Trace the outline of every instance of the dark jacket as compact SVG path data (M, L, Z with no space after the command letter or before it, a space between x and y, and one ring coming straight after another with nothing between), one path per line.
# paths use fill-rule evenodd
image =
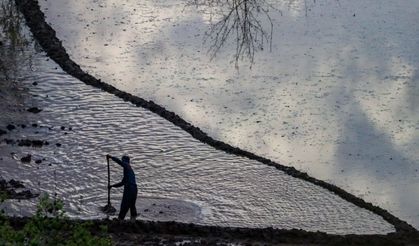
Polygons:
M113 187L119 187L124 186L124 190L126 188L135 187L136 189L136 181L135 174L130 165L128 164L130 163L126 163L115 157L111 157L111 159L123 167L123 177L122 181L118 183L113 185Z

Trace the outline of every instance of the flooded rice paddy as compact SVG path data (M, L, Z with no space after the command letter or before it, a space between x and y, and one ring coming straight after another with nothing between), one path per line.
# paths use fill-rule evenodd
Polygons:
M32 53L30 66L19 67L18 81L28 95L22 105L35 106L43 111L20 119L14 118L12 123L18 127L2 137L10 139L38 139L48 141L48 145L40 147L19 147L2 142L0 146L2 155L2 167L0 174L3 178L22 180L26 186L36 192L56 193L58 197L64 199L69 217L89 219L105 217L97 208L107 203L105 153L119 155L123 153L131 155L139 184L138 207L143 208L148 203L164 198L178 208L179 215L183 212L188 215L198 212L192 216L172 216L175 220L200 224L256 227L299 228L310 231L322 231L341 234L352 233L364 234L392 232L394 228L380 217L348 202L322 188L291 176L253 160L242 158L219 151L192 138L189 134L149 111L134 106L98 89L88 86L66 74L42 53ZM5 203L5 209L9 215L28 215L34 211L35 200L19 201L10 200ZM112 165L112 182L120 181L122 172L116 165ZM121 198L121 191L112 190L112 203L117 207ZM23 163L20 159L30 153L33 159L28 163ZM139 216L143 219L160 219L158 214L154 216ZM21 127L22 122L28 126Z
M234 63L235 41L227 42L212 59L208 51L212 40L205 35L220 18L218 12L203 6L197 8L182 1L126 1L104 0L90 1L80 0L74 1L40 1L42 9L72 58L94 76L121 89L158 103L177 113L215 138L306 172L316 177L330 182L389 211L419 228L419 156L417 150L419 143L419 59L417 55L419 38L419 2L415 0L399 1L297 1L272 1L272 8L266 6L273 24L272 48L265 44L264 49L256 51L253 65L247 60L239 61L237 70ZM260 176L260 172L240 163L230 181L216 182L228 187L233 181L242 180L249 186L265 184L281 189L283 182L263 173L265 180L243 178L247 172ZM122 136L118 146L129 149L131 142ZM291 213L286 212L270 219L278 222ZM190 163L208 162L200 156ZM218 168L205 164L202 168L214 171ZM266 199L275 201L275 195L268 192ZM139 119L125 124L139 126ZM229 164L229 169L234 170L234 162L220 161ZM282 190L274 194L281 197L288 192ZM163 158L154 162L173 162ZM190 165L180 165L191 172Z
M1 122L15 126L2 135L0 150L2 167L0 173L3 178L20 180L34 192L55 194L64 201L68 217L89 219L105 217L98 208L106 204L107 188L105 153L119 155L123 153L131 156L139 185L139 198L137 204L140 209L140 218L154 220L173 220L209 225L288 228L298 228L310 231L321 231L340 234L354 233L359 234L386 233L394 231L393 227L375 214L352 204L318 186L292 177L259 162L224 153L198 141L182 130L149 111L134 106L98 89L90 87L66 74L28 39L28 45L9 56L9 78L5 81L14 81L18 89L17 95L9 94L2 86L1 97L6 99L1 106L6 113L0 116ZM36 200L8 200L2 206L9 215L26 216L34 212ZM4 139L20 140L28 139L44 141L41 146L19 146ZM115 182L121 180L121 171L116 165L112 165L111 181ZM112 203L117 207L121 198L121 191L112 190ZM163 216L158 210L168 211L169 215ZM30 113L26 109L34 107L38 109ZM22 160L30 154L29 162ZM168 204L175 208L167 210ZM154 210L147 214L146 209Z

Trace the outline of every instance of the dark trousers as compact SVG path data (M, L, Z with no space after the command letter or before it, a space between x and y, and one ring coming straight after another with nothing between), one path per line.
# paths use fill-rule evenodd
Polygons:
M130 210L131 218L135 218L137 215L136 207L137 191L137 187L134 185L129 185L125 187L124 186L124 191L122 200L121 205L120 212L118 217L121 221L122 220L124 219L128 211L129 210Z

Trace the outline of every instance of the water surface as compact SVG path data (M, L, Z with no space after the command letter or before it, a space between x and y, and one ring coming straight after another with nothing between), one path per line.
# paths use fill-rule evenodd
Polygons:
M81 0L69 1L40 1L48 19L74 60L94 76L143 98L153 100L177 113L215 138L287 165L293 166L318 178L334 183L350 192L386 209L419 228L419 170L419 156L417 150L419 143L419 59L417 55L419 40L419 2L415 0L397 1L345 1L273 1L275 9L269 12L273 22L272 51L265 46L265 50L256 52L252 68L247 60L240 62L237 71L234 60L235 42L227 43L212 61L207 51L211 44L203 42L206 33L219 18L210 15L211 10L204 8L186 7L186 1L118 1L112 0L90 1Z
M0 116L0 122L15 124L18 128L1 137L11 139L34 139L45 140L50 143L40 148L15 146L0 142L1 164L0 175L7 179L21 180L34 192L45 192L63 199L68 216L82 219L105 218L98 208L106 204L107 194L107 178L105 154L119 155L126 154L131 156L139 187L138 208L147 207L152 199L170 201L170 205L178 206L180 212L173 215L176 221L223 226L292 228L341 234L355 233L360 234L384 233L394 232L394 227L375 214L352 204L318 186L290 176L274 168L255 161L224 153L194 139L178 127L145 109L139 108L99 89L88 86L66 74L42 53L37 52L29 45L25 54L31 54L30 66L25 65L26 56L17 56L16 80L26 95L18 106L21 110L11 110ZM34 212L36 200L21 201L9 200L2 205L9 215L26 216ZM121 180L122 169L112 163L112 183ZM117 208L121 199L122 191L115 188L112 192L112 202ZM140 219L164 220L159 214L149 216L140 210ZM24 113L25 109L34 106L43 110L38 114ZM22 163L20 157L32 154L32 162ZM176 216L182 213L189 214L199 211L194 217Z

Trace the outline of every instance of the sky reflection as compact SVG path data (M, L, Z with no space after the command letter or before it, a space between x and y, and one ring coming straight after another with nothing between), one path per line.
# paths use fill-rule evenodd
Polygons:
M251 70L246 60L239 64L239 69L234 68L234 43L227 43L212 61L203 39L210 26L207 15L193 8L185 8L185 1L128 1L124 3L114 0L90 2L85 0L71 1L41 1L46 15L72 57L93 75L120 88L165 106L220 140L305 171L318 178L327 180L388 210L419 228L418 204L419 166L417 147L419 143L419 78L418 73L419 25L419 2L414 0L402 1L315 1L275 1L278 11L269 12L274 24L272 51L266 49L255 53L254 63Z

